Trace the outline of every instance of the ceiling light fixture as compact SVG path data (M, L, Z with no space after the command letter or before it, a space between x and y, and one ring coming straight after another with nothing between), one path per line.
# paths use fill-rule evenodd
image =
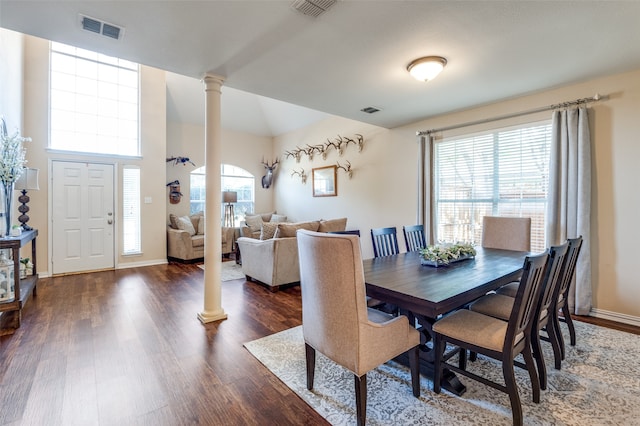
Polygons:
M435 78L443 69L447 62L445 58L438 56L428 56L426 57L418 58L411 62L407 67L407 71L416 79L420 81L429 81Z

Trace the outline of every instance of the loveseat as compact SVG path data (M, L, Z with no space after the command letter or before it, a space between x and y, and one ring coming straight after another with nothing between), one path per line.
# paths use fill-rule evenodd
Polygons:
M328 232L345 231L347 218L340 219L324 220L292 223L284 222L262 222L260 234L254 229L244 230L243 235L260 235L256 237L241 236L236 242L239 248L242 260L242 269L248 281L258 281L268 286L271 291L276 291L284 284L299 283L300 277L296 233L297 229L304 229L321 232Z
M203 212L200 212L192 215L179 217L173 214L170 215L170 223L167 228L167 257L171 260L177 260L185 262L193 262L204 258L204 251L205 221ZM222 227L222 252L223 256L228 256L233 250L236 234L236 228Z

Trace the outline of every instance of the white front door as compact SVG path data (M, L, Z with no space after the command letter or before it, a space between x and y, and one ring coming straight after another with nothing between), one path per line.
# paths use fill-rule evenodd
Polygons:
M52 274L61 274L114 268L114 165L100 164L52 161Z

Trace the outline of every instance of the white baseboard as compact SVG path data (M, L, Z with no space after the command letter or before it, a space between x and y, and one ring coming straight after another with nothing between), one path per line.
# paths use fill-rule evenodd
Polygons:
M588 316L605 319L617 322L631 325L640 327L640 317L637 317L620 313L603 310L592 308Z
M139 262L130 262L118 264L115 269L124 269L136 267L141 267L158 265L167 264L168 262L166 258L162 258L164 259L159 259L147 261Z

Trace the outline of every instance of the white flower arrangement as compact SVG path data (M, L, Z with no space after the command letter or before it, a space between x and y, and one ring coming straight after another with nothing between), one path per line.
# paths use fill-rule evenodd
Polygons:
M10 183L14 182L19 178L23 171L24 166L26 162L25 157L26 149L21 145L32 140L27 137L21 137L18 132L8 136L5 124L3 119L0 119L0 180L4 183Z
M426 264L441 265L445 265L455 261L473 257L476 255L476 250L472 244L464 243L455 243L457 244L441 245L430 245L420 251L421 258L429 262Z

